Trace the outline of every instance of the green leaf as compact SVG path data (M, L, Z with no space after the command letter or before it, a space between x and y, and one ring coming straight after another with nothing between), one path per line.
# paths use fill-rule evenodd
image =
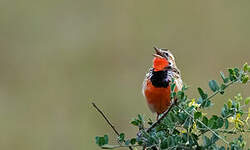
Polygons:
M170 85L171 88L172 93L173 92L175 88L176 84L172 82L171 87Z
M221 86L221 90L225 90L226 89L226 85L222 83Z
M95 137L96 143L97 145L101 146L100 141L100 137L98 136ZM103 144L102 143L102 145L103 145Z
M169 136L168 139L168 144L169 148L170 146L174 146L175 145L174 138L171 136Z
M170 120L174 122L175 121L177 121L177 118L175 114L173 113L175 112L170 111L168 115L169 115Z
M136 142L136 138L132 138L130 141L130 142L133 146Z
M226 117L227 116L229 112L228 105L224 104L224 106L221 111L221 113L222 117ZM232 105L234 104L233 102Z
M235 81L236 79L236 75L233 69L228 69L229 74L229 78L231 81Z
M124 133L120 133L120 135L118 137L119 142L123 142L125 138L125 134Z
M183 99L184 97L184 92L182 91L178 91L177 94L177 98L179 99Z
M198 104L202 104L204 100L200 97L199 96L197 103Z
M139 121L138 120L135 120L131 121L131 125L132 124L136 126L139 126Z
M240 70L237 68L232 69L234 70L236 77L239 77L240 75Z
M176 96L176 92L171 92L171 99L172 99Z
M229 123L227 119L225 119L225 129L228 129L229 125Z
M108 135L104 135L104 140L105 144L108 144L109 138L108 140Z
M219 128L223 127L224 121L224 119L220 117L217 119L217 128Z
M211 143L210 139L206 136L203 135L202 137L204 146L206 147L210 145Z
M130 123L136 126L141 127L142 127L144 122L144 118L142 114L138 114L138 120L137 118L133 118L133 119Z
M191 126L192 122L190 118L188 118L184 123L183 127L186 129L187 129Z
M184 84L182 88L182 91L184 91L188 89L188 86Z
M208 123L208 118L205 116L204 115L202 121L207 127Z
M221 77L224 83L228 83L229 79L230 78L225 77L224 73L222 72L220 72Z
M214 115L209 119L208 124L208 126L213 129L217 129L218 128L217 125L218 116Z
M241 93L239 93L235 96L234 97L236 101L240 101L243 100Z
M201 123L197 121L196 123L198 128L200 128L201 131L205 131L207 128L205 127L208 126L208 120L206 116L203 116L202 121L203 124L201 124ZM205 126L203 125L204 123L205 125Z
M243 71L246 72L248 71L248 64L246 62L243 66Z
M213 144L218 141L219 137L218 139L218 135L217 137L215 134L213 134L210 140L211 140L212 145Z
M222 127L224 123L224 122L223 118L219 117L215 115L214 115L209 119L208 124L208 126L213 129L217 129Z
M165 149L169 147L168 144L168 139L166 139L168 138L164 139L161 143L160 147L161 149Z
M142 114L138 114L138 118L142 124L144 122L144 118Z
M194 119L198 119L202 117L202 113L197 111L197 112L194 113Z
M125 145L129 145L131 141L130 140L126 140L125 143Z
M228 108L230 109L232 107L232 103L233 104L231 99L229 99L227 103Z
M210 80L209 82L209 86L212 91L215 92L219 90L220 89L216 81L214 80Z
M210 100L206 100L204 106L205 107L210 107L212 105Z
M247 75L242 75L241 78L241 82L244 84L248 82L249 76Z
M220 87L220 94L224 94L224 90L225 90L227 86L223 83L222 83Z
M201 89L199 86L198 91L202 99L206 99L208 96L208 95L204 93L202 89Z
M250 101L250 97L247 97L245 100L245 104L247 105Z
M153 122L151 118L148 119L148 124L151 125L153 124Z
M226 147L222 146L218 149L221 150L225 150L225 148Z
M98 137L100 136L95 137L96 143L97 145L102 146L106 144L108 144L108 136L106 135L103 136L105 137Z

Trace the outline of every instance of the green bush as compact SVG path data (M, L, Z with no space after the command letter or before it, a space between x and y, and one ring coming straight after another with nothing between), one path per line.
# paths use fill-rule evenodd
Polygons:
M248 125L248 121L250 117L250 108L246 106L250 103L250 97L244 98L239 94L232 98L227 100L223 106L220 115L211 114L207 115L204 112L205 109L214 105L211 100L218 94L223 94L227 88L236 83L246 84L249 82L248 75L250 71L250 67L246 62L241 69L235 68L228 69L228 74L226 77L222 71L220 74L222 80L221 84L214 80L209 81L208 85L213 94L209 96L202 88L198 88L199 98L189 98L185 93L188 87L184 86L181 91L175 93L174 90L175 85L171 83L172 94L172 98L177 96L178 102L173 104L168 111L161 115L158 121L154 123L150 120L146 122L142 114L140 114L130 122L131 124L138 127L139 131L134 138L129 139L125 139L125 133L118 133L118 145L108 145L108 138L107 134L102 137L96 137L96 142L102 149L111 149L123 147L127 147L132 150L138 147L142 147L147 150L166 149L197 149L206 150L204 149L221 150L240 150L246 148L246 142L241 135L245 132L250 132L250 129ZM239 136L230 141L228 140L230 136L232 137ZM146 123L151 127L145 129Z

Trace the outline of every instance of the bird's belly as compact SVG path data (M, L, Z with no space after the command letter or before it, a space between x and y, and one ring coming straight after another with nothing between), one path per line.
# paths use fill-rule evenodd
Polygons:
M167 88L159 87L161 88L153 86L151 82L149 81L148 81L146 86L144 90L144 92L148 105L152 112L157 112L155 113L160 114L164 112L169 107L171 103L170 92L170 86L166 87Z

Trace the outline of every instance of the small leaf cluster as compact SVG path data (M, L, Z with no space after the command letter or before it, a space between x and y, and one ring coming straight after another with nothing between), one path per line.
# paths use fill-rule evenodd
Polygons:
M138 113L138 118L133 118L133 121L132 119L131 124L135 125L136 126L140 128L138 129L143 129L144 127L144 119L143 115L139 114Z
M226 76L222 71L220 75L223 82L219 83L215 80L211 80L207 83L212 93L210 94L201 88L198 88L199 98L189 98L186 94L187 86L184 86L181 91L175 92L175 84L172 80L171 89L171 97L174 99L178 99L177 103L159 123L151 129L150 127L153 123L150 118L146 122L143 115L139 114L136 118L132 119L131 124L137 128L138 128L138 132L134 138L126 139L123 133L118 136L118 145L108 145L108 139L106 135L103 137L96 137L96 142L101 148L108 149L112 149L122 147L130 147L134 148L139 146L148 150L153 150L157 149L162 150L167 149L180 150L178 149L190 150L194 149L201 150L211 149L212 150L241 150L245 148L246 142L241 135L246 132L250 132L248 121L250 117L250 109L248 105L250 102L250 97L243 98L242 94L239 94L225 101L220 114L205 114L207 108L213 107L217 102L214 97L218 94L224 94L227 88L236 83L245 84L249 82L248 75L250 71L250 67L247 63L241 68L229 68ZM231 141L227 137L234 137L238 135L240 136ZM151 130L144 128L148 126ZM218 144L220 140L222 144Z
M105 135L102 137L97 136L95 139L96 140L96 144L99 146L102 146L108 144L109 140L108 135Z

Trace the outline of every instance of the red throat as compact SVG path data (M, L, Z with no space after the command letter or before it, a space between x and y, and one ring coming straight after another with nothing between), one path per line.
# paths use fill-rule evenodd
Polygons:
M169 65L169 63L166 58L163 58L155 57L153 61L153 65L154 71L160 71L165 70L163 69Z

